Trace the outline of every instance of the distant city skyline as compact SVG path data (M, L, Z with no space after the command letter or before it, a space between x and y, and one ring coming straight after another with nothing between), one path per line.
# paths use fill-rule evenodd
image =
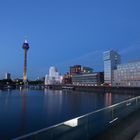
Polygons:
M68 72L69 66L76 64L92 67L97 71L103 71L103 59L102 55L104 51L112 49L118 51L122 57L122 63L128 62L128 61L140 59L140 54L139 56L140 48L140 7L139 9L140 1L138 0L134 1L128 0L120 0L116 1L106 0L97 1L75 0L67 1L63 0L57 1L40 0L40 1L27 0L21 1L16 0L12 1L5 1L1 2L0 9L1 24L0 27L0 79L3 78L6 72L10 73L15 78L22 78L23 74L23 58L24 54L22 48L22 44L25 38L26 37L30 45L30 50L28 54L28 73L29 79L34 79L39 76L44 76L48 71L50 66L56 66L61 74Z

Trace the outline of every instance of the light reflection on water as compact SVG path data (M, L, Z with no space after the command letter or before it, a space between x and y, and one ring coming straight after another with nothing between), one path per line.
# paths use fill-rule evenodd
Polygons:
M96 110L105 106L108 106L126 99L133 97L132 95L123 94L119 94L105 93L107 94L99 93L84 92L68 91L57 91L49 90L45 89L44 91L42 90L33 90L23 89L23 90L1 91L0 92L0 138L3 139L7 139L19 136L48 126L65 121L92 111Z

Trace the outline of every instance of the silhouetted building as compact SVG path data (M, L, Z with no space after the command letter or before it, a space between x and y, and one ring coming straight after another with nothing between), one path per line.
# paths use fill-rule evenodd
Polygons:
M11 78L11 74L9 73L5 73L5 78L3 79L10 80Z
M17 85L23 85L23 79L21 79L17 78L12 81Z
M70 69L70 74L73 75L77 74L81 74L82 70L82 69L81 65L73 65L75 66L71 66Z
M72 84L72 75L71 77L70 73L66 73L68 74L64 74L62 83L65 84Z
M113 69L114 71L117 67L117 65L121 63L121 58L119 54L115 51L111 50L107 51L106 50L103 54L104 66L104 82L108 84L112 84L113 80Z

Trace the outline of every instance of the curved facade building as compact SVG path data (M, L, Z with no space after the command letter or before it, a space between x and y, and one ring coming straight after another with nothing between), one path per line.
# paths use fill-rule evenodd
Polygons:
M49 73L49 74L45 76L45 85L50 85L57 84L61 84L62 82L62 77L57 70L56 67L52 66L51 68L50 66Z

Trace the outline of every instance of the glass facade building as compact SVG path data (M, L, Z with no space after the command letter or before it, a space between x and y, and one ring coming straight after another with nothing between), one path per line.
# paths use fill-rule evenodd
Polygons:
M104 80L104 73L102 72L93 72L95 73L88 74L74 75L72 77L72 84L77 85L90 85L94 86L103 84Z
M125 86L136 87L140 87L140 61L134 61L136 62L132 62L125 64L118 65L116 70L114 70L114 73L113 86Z
M117 65L121 63L121 58L119 54L115 51L111 50L107 51L106 50L103 54L104 66L104 83L108 84L112 84L113 80L113 69L114 71L117 67Z
M81 74L86 74L93 73L93 69L89 67L82 67L81 72L83 73Z

